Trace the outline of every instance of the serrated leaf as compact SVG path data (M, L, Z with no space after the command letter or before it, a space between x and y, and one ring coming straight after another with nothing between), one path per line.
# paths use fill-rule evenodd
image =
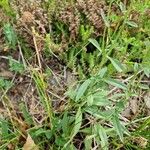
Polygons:
M102 52L102 51L98 42L94 39L89 38L91 39L87 40L94 45L100 52L101 54Z
M122 126L120 122L119 117L117 114L114 114L112 120L115 130L119 136L121 141L123 142L123 135Z
M118 88L125 90L127 90L127 86L123 83L117 80L113 79L104 79L104 81L108 84L110 84Z
M124 68L123 66L117 59L111 58L108 56L108 58L111 62L112 64L118 72L122 72Z
M87 80L78 88L75 101L77 101L75 102L79 101L79 99L83 96L91 82L91 80L89 79Z

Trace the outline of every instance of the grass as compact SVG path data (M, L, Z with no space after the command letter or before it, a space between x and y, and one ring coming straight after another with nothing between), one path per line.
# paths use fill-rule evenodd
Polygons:
M149 65L150 61L150 4L149 0L139 1L110 1L98 2L95 0L89 0L84 4L82 0L74 1L62 1L61 4L55 0L40 2L34 2L33 6L22 0L16 5L16 1L1 0L0 5L0 12L2 11L2 20L0 20L0 31L1 43L0 70L0 149L5 150L17 150L21 149L26 150L45 150L43 149L53 150L57 149L68 150L82 149L89 150L100 149L104 150L111 149L133 149L137 150L150 148L150 122L149 87L150 69ZM97 8L101 9L97 13ZM93 21L94 17L98 18Z

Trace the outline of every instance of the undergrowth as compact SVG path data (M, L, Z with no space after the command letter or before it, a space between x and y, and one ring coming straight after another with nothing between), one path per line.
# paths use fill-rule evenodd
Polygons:
M34 149L35 150L53 150L57 149L68 150L83 149L88 150L100 149L104 150L111 149L150 149L150 103L150 93L149 89L150 69L150 0L117 1L111 0L100 1L96 0L80 0L60 1L53 0L34 2L1 0L0 3L0 12L2 12L0 23L0 38L0 60L2 69L0 71L0 149L19 150L19 149L28 150Z

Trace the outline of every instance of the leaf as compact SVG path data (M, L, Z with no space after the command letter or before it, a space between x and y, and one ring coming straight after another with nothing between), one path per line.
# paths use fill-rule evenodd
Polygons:
M63 146L62 150L66 149L66 148L73 139L75 135L79 132L82 122L82 116L81 107L79 107L79 108L76 115L75 120L75 124L73 129L71 133L70 139L65 145L64 143L64 148Z
M98 75L101 77L99 78L103 78L107 71L107 67L105 67L101 69L98 73Z
M98 133L101 140L101 146L103 150L108 150L108 139L105 129L100 125L97 126L98 130Z
M91 150L92 148L92 139L95 138L96 135L94 134L95 135L86 136L85 140L84 138L85 150Z
M123 135L122 126L120 122L119 117L117 114L114 114L112 119L114 127L116 131L119 136L121 141L123 142Z
M62 123L61 122L63 133L63 134L68 135L68 131L70 131L68 129L69 125L68 121L69 122L68 116L68 112L65 112L63 116Z
M90 114L97 118L98 119L102 119L106 120L110 118L111 118L112 114L114 113L114 109L110 110L102 111L97 108L99 107L93 106L91 107L89 107L85 108L85 111Z
M7 138L9 135L9 131L8 122L4 120L0 120L1 136L2 139L7 139Z
M111 104L111 103L107 98L103 97L98 97L100 98L95 98L93 102L93 105L100 106L107 106Z
M8 12L8 16L10 14L13 14L13 10L11 8L9 4L9 0L0 0L0 7L2 7L6 12L7 14Z
M150 68L148 67L143 66L143 70L145 75L149 78L150 76Z
M110 24L102 8L101 11L101 15L104 22L106 26L106 27L110 27Z
M124 3L120 2L119 6L121 11L124 13L125 13L126 9L126 7Z
M20 107L21 110L26 123L29 125L35 124L34 123L34 122L31 115L30 114L25 104L23 102L22 104L21 102Z
M11 46L12 48L16 48L15 47L17 43L17 36L12 26L10 26L12 25L8 23L4 25L4 28L3 28L6 39L10 47Z
M107 92L101 91L101 92L93 94L93 101L92 105L101 106L107 106L111 104L112 103L108 100L107 96Z
M100 52L101 54L102 52L102 51L98 42L94 39L89 38L91 39L87 40L94 45Z
M39 150L38 146L36 145L30 135L28 133L28 138L27 136L26 142L23 147L23 150Z
M129 26L137 28L138 26L135 22L131 21L127 21L126 24L130 25Z
M81 107L79 107L79 108L76 115L75 120L75 125L71 134L71 138L72 140L74 136L79 132L82 122L82 116Z
M91 82L91 80L89 79L87 80L78 88L75 101L78 102L76 101L80 101L79 100L84 94Z
M76 92L77 92L73 87L69 87L69 88L65 93L65 95L69 97L70 99L74 100L76 96Z
M122 64L116 59L110 58L108 55L107 57L111 62L112 64L118 72L122 72L124 68Z
M92 106L93 104L93 95L89 95L87 98L87 104L88 106Z
M7 89L11 88L13 85L13 83L12 82L1 77L0 78L0 90L2 88Z
M104 81L108 84L110 84L118 88L120 88L124 90L127 90L127 86L123 83L117 80L113 79L105 79Z
M14 61L14 59L10 58L9 61L9 68L10 66L9 70L11 71L15 71L17 73L23 73L24 69L25 69L23 64L18 61Z

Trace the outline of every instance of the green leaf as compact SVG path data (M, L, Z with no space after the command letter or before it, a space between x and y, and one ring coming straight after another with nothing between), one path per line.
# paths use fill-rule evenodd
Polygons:
M111 104L111 103L107 98L103 97L98 97L100 98L94 98L93 105L100 106L107 106Z
M101 54L102 52L102 51L98 42L94 39L89 38L91 39L87 40L94 45L100 52Z
M96 135L94 134L95 135L86 136L85 140L84 138L85 150L91 150L92 148L92 139L95 138Z
M103 78L105 75L107 71L107 67L105 67L101 69L98 73L98 75L101 77L99 78Z
M91 82L91 80L89 79L87 80L78 88L75 101L77 101L75 102L79 101L79 99L83 96Z
M79 132L82 122L82 116L81 107L79 107L79 108L76 115L75 120L75 124L73 130L71 134L71 138L72 140L74 136Z
M124 13L125 13L126 9L126 7L124 3L120 2L119 6L121 11Z
M66 149L66 148L73 139L75 135L79 132L82 122L82 115L81 108L80 106L76 114L75 120L75 124L70 136L70 140L65 144L64 143L64 148L63 146L62 150Z
M11 81L7 80L2 77L0 77L0 88L6 89L10 89L13 85L13 83Z
M101 15L104 22L106 26L106 27L110 27L110 24L102 8L101 11Z
M88 107L84 109L86 112L92 115L98 119L102 119L107 120L108 119L109 120L112 116L113 112L114 114L114 109L110 110L102 111L99 109L97 108L99 107L93 106L92 107Z
M130 25L129 26L137 28L138 26L135 22L131 21L127 21L126 24Z
M123 131L122 126L120 122L118 114L115 113L113 116L112 120L115 130L119 136L121 141L123 142Z
M29 125L35 124L34 123L34 122L31 116L28 111L28 110L23 102L22 104L21 102L20 107L23 114L24 119L25 117L25 122Z
M15 71L17 73L22 73L24 70L25 69L23 64L18 61L15 60L11 58L9 60L9 68L10 66L9 70L11 71Z
M87 98L87 104L88 106L92 106L93 104L93 98L94 100L93 95L89 95Z
M116 59L110 58L108 55L107 57L111 62L112 64L118 72L122 72L124 68L122 64Z
M74 100L76 96L77 91L72 87L68 87L70 88L65 92L65 95L69 97L70 99Z
M15 48L15 47L17 43L17 36L12 26L10 26L12 25L8 23L6 24L5 24L3 29L4 31L5 37L7 41L7 43L8 43L10 47Z
M7 139L7 138L9 135L9 131L8 122L4 120L0 120L0 121L1 135L2 139Z
M112 103L108 100L107 96L107 92L101 91L101 92L93 94L93 101L92 105L99 106L106 106L111 104Z
M63 134L68 135L68 133L69 129L68 131L69 123L68 112L65 112L62 120L62 124L61 122L62 126Z
M117 80L113 79L104 79L104 81L108 84L110 84L118 88L125 90L127 90L127 86L123 83Z
M150 76L150 67L147 67L143 66L143 70L145 75L149 78Z
M97 125L98 133L101 140L101 146L103 150L108 150L108 138L105 130L101 125Z

